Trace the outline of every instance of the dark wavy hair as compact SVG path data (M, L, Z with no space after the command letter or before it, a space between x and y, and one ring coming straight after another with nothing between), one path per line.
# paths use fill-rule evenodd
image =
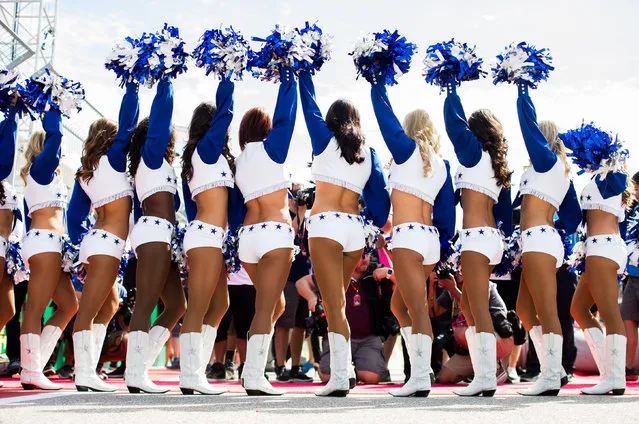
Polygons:
M240 124L239 133L239 143L242 151L248 143L262 141L268 136L272 128L272 120L269 114L261 107L254 107L247 111L244 115Z
M147 117L138 123L132 133L131 139L128 150L129 170L129 174L131 177L135 177L141 158L141 150L146 141L147 137L149 118ZM175 154L175 128L172 127L170 139L164 156L165 160L170 164L172 164Z
M87 138L84 143L83 152L81 159L81 167L76 173L76 177L79 181L81 179L88 182L92 178L101 158L109 151L117 134L118 128L114 122L104 118L100 118L91 124Z
M211 127L212 118L216 112L216 107L211 103L203 102L194 109L188 132L189 137L183 152L182 159L182 177L183 181L189 183L193 175L192 157L199 141L204 137ZM235 173L235 158L231 153L229 147L230 136L227 130L225 145L222 154L227 161L232 172Z
M503 133L503 128L501 123L493 113L487 109L481 109L472 113L468 120L469 127L482 144L482 149L487 152L490 156L495 176L499 186L503 188L510 188L511 184L511 176L513 172L508 169L507 156L507 143Z
M358 110L350 101L343 99L337 99L330 107L326 116L326 123L329 130L333 132L336 140L341 152L341 156L351 165L355 163L362 163L364 159L361 154L361 149L365 141L365 137L361 130L360 123L360 116Z

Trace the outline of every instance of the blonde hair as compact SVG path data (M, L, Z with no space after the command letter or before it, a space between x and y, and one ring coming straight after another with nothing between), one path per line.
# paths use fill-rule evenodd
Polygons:
M429 176L432 169L431 164L430 151L431 147L435 153L439 153L440 147L440 136L436 129L432 120L427 112L422 109L417 109L407 114L403 122L403 128L408 137L412 139L417 144L423 163L423 172L425 177Z
M570 165L567 156L565 147L558 135L559 133L559 129L555 122L548 120L543 120L538 123L539 128L549 144L550 148L562 162L564 165L566 175L570 175Z
M25 158L26 162L20 171L20 175L26 185L27 178L32 164L35 159L42 151L44 147L45 133L44 131L36 131L31 135L25 154Z

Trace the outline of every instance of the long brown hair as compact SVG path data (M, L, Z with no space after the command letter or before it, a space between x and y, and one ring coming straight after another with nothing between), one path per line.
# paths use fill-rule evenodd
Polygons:
M204 102L197 106L193 113L188 132L189 138L185 146L182 157L182 177L183 181L189 183L193 175L192 157L199 141L204 137L211 127L212 118L216 112L216 107L211 103ZM229 147L229 139L230 141L229 131L227 130L225 143L222 154L227 161L232 172L235 173L235 158L231 153Z
M469 127L482 144L482 149L490 155L492 166L498 185L503 188L510 188L512 171L508 170L507 155L507 143L503 133L503 128L501 123L491 111L486 109L481 109L472 113L468 120Z
M239 133L239 143L242 151L248 143L262 141L268 136L272 128L272 120L269 114L261 107L254 107L247 111L244 115L240 124Z
M138 123L132 133L128 151L129 165L129 174L131 177L135 177L141 158L141 150L146 141L147 137L149 118L147 117ZM172 126L170 139L164 156L165 160L170 164L172 164L175 154L175 128Z
M341 155L349 165L362 163L364 159L361 154L361 149L365 141L365 137L360 126L360 116L356 107L348 100L341 99L337 99L330 107L326 116L326 123L329 130L333 132L336 140L341 152Z
M100 160L110 149L117 134L118 128L114 122L104 118L100 118L91 124L87 138L84 144L81 160L81 167L76 173L76 179L83 180L87 182L91 180Z
M43 131L35 131L31 136L25 152L25 165L21 168L20 175L24 183L26 184L30 169L32 164L35 159L44 148L45 132Z

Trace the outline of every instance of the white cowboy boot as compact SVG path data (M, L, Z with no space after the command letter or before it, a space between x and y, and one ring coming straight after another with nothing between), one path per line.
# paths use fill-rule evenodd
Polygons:
M330 378L326 386L314 392L318 396L343 397L347 395L350 389L349 380L349 366L348 359L349 345L344 336L338 333L329 332L328 334L330 353Z
M183 394L187 395L191 395L195 392L206 395L218 395L223 393L227 390L220 390L209 384L205 377L202 358L202 340L201 333L195 332L181 334L179 338L181 355L180 358L180 388Z
M115 392L118 387L106 383L100 379L96 373L96 359L94 334L93 331L78 331L73 334L74 355L75 363L74 380L77 390L83 392L89 391L100 392Z
M432 345L432 341L431 337L425 334L412 334L409 346L409 352L411 367L411 376L405 385L401 388L397 390L391 390L390 395L397 397L406 397L410 396L421 397L427 397L431 389L430 370L430 364Z
M95 354L94 359L95 363L93 368L97 371L97 367L100 360L102 349L106 335L107 331L106 325L102 324L93 324L92 328L94 345L94 352Z
M126 361L125 380L128 389L130 393L138 393L143 392L153 394L165 393L169 390L159 386L152 382L148 376L147 371L147 367L149 360L149 334L142 331L133 331L128 333L128 337Z
M151 328L148 334L149 343L148 354L146 369L147 373L150 368L151 368L158 356L160 352L170 337L170 331L166 328L158 325Z
M584 337L595 361L598 370L600 375L600 380L604 380L605 376L606 368L604 364L605 360L606 338L602 330L596 327L591 327L583 330Z
M41 336L37 334L29 333L20 335L21 351L21 362L22 370L20 374L20 378L22 386L26 390L40 389L41 390L61 390L63 386L52 382L42 373L43 367L41 356Z
M530 339L533 343L540 363L540 368L543 368L544 355L539 353L544 351L543 342L543 338L542 327L539 325L533 326L529 332ZM562 387L568 384L568 377L562 365L560 372L561 374L561 387Z
M42 330L40 338L40 346L42 366L44 367L49 360L62 333L62 329L56 326L50 325L46 325Z
M217 329L209 325L203 325L202 330L201 336L202 342L202 360L203 373L207 372L206 371L206 367L209 363L211 357L217 334Z
M348 347L347 351L348 355L347 364L349 384L349 389L352 389L356 387L357 381L356 371L353 364L352 353L351 340L349 337L348 343Z
M454 393L460 396L477 396L492 397L495 393L497 387L496 376L496 338L494 333L489 333L483 332L474 334L474 327L469 339L469 333L467 329L466 335L474 371L474 376L473 380L468 386L454 391Z
M604 375L599 383L592 387L582 389L582 393L589 395L603 395L611 393L613 395L624 395L626 385L625 376L625 364L626 346L627 340L625 336L614 334L608 334L605 340L605 358L602 365L605 368Z
M251 335L247 343L247 347L246 360L244 364L241 377L242 385L249 396L257 396L284 395L285 391L274 388L266 378L264 374L271 338L271 334L257 334Z
M537 350L539 359L540 357L541 372L536 382L529 388L519 391L520 394L526 396L557 396L561 387L562 353L563 336L553 333L543 334L541 346L542 350ZM538 345L535 345L536 350Z

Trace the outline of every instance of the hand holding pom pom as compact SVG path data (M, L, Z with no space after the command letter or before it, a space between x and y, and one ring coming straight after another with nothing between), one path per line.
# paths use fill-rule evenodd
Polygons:
M301 69L308 71L312 74L320 70L324 63L330 59L332 50L331 46L332 40L332 36L323 33L322 29L315 24L311 26L307 21L305 27L300 30L299 31L303 43L312 50L311 61L305 61L301 63Z
M155 34L155 45L156 49L149 61L151 68L151 74L155 80L159 80L163 78L175 78L187 70L186 62L189 56L184 47L186 43L179 37L179 29L165 23L163 29Z
M493 82L495 85L502 82L520 84L528 86L536 89L539 82L547 80L550 73L554 68L552 65L552 58L547 49L536 50L534 46L528 45L525 41L516 45L512 44L507 47L505 51L497 56L497 62L493 70Z
M233 77L237 81L242 80L242 74L247 69L249 61L254 55L248 43L239 32L235 32L232 27L223 30L213 29L205 32L200 39L200 42L191 55L196 61L196 67L205 68L207 77L212 72L221 79Z
M116 77L120 80L119 87L124 87L127 83L134 82L141 84L147 83L150 78L150 71L146 65L148 57L140 54L142 52L140 40L130 37L126 37L123 41L116 43L112 50L111 54L107 59L105 64L106 70L112 70L116 73Z
M24 103L23 99L19 96L20 84L22 77L20 72L14 69L8 70L0 70L0 111L7 113L10 107L16 107L16 113L21 117L25 114L30 114L28 109Z
M362 76L371 84L382 84L391 86L397 84L397 78L409 71L412 55L416 53L417 49L416 45L408 42L405 37L401 36L397 31L391 32L385 29L383 32L367 34L355 44L354 49L349 55L353 56L353 60L357 70L357 77Z
M475 80L485 76L486 72L482 68L483 60L476 55L475 47L470 47L465 43L457 42L453 39L449 41L435 44L428 47L426 57L424 60L424 75L427 83L439 86L443 92L447 87L460 85L461 82Z
M69 80L61 76L51 73L49 69L45 69L45 73L40 76L29 78L26 82L26 86L19 89L20 95L24 100L25 104L34 115L41 115L50 109L59 110L63 116L69 117L71 113L76 112L81 110L85 95L84 89L80 83Z

